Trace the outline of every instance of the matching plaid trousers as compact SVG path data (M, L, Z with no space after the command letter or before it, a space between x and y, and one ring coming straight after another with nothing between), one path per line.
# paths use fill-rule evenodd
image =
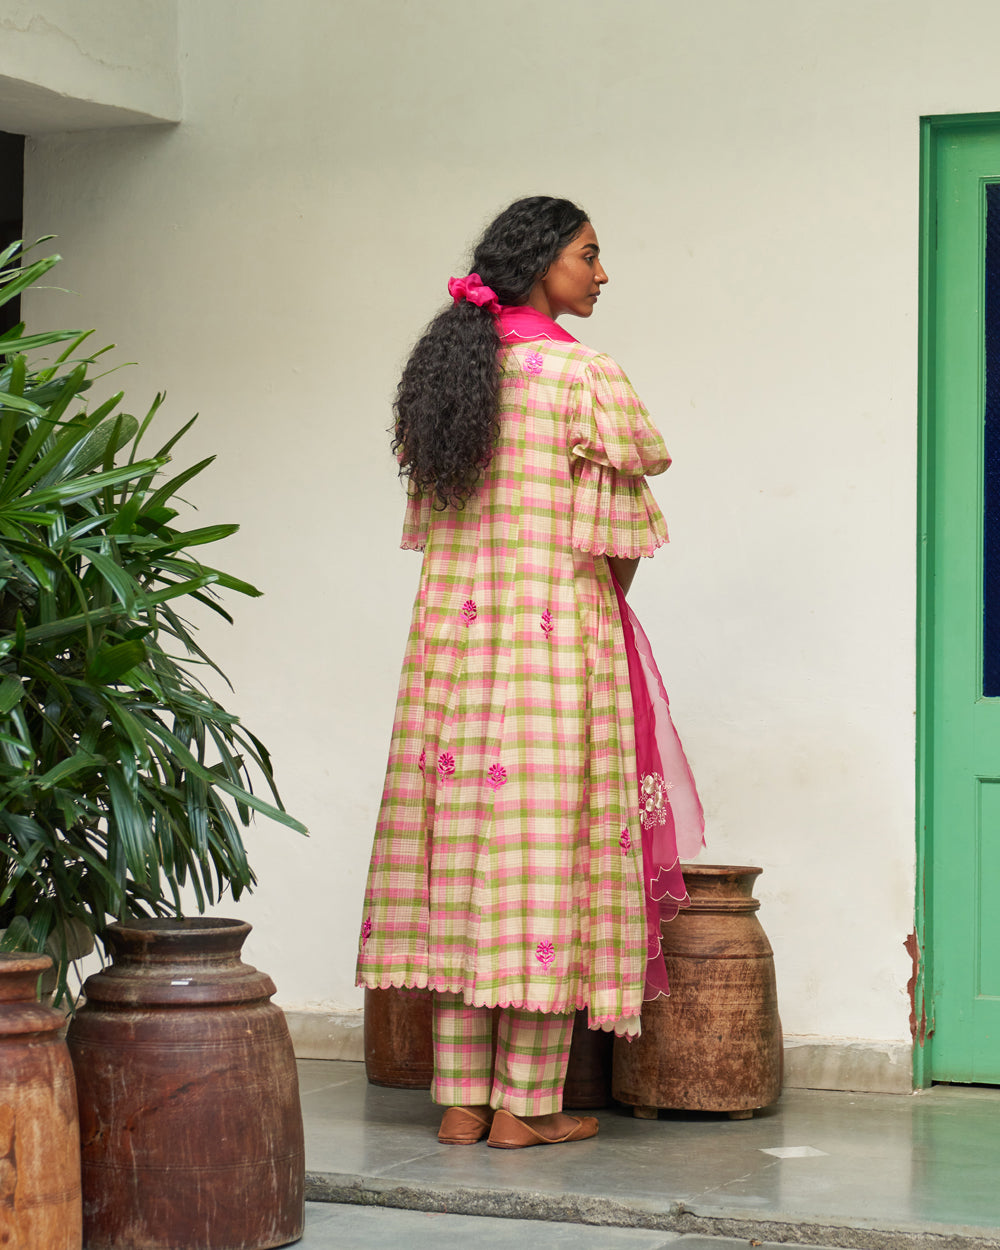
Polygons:
M436 992L433 996L433 1030L434 1076L431 1088L432 1099L439 1104L466 1106L490 1104L494 1109L503 1108L518 1116L547 1114L561 1110L563 1092L575 1014L553 1014L500 1008L495 1053L493 1045L493 1009L468 1007L460 994Z

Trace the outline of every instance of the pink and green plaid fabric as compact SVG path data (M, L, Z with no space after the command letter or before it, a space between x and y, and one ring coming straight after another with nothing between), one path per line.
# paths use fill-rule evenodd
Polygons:
M495 1110L502 1107L516 1115L540 1115L561 1111L575 1016L535 1013L509 1008L499 1011L495 1057L493 1041L493 1013L487 1008L468 1008L460 995L434 994L433 1003L434 1076L430 1095L436 1103L447 1106L491 1105Z
M560 1014L587 1006L592 1025L637 1033L645 970L645 930L638 795L628 670L618 609L605 555L647 556L668 539L664 520L643 479L668 467L667 450L625 375L612 360L579 344L539 340L503 349L499 441L482 486L463 509L434 510L427 499L408 500L402 546L426 552L400 683L396 715L362 918L357 982L373 987L412 986L462 994L467 1004Z

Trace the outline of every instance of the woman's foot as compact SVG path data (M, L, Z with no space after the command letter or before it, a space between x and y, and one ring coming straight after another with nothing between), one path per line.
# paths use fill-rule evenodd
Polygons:
M453 1106L446 1109L443 1115L438 1134L438 1140L443 1144L474 1144L483 1138L490 1130L494 1114L492 1108L487 1105L476 1105L467 1107Z
M513 1149L545 1144L557 1144L588 1139L596 1135L599 1127L597 1119L591 1116L577 1117L568 1115L561 1112L538 1116L518 1117L502 1108L495 1112L488 1142L489 1146L507 1149Z

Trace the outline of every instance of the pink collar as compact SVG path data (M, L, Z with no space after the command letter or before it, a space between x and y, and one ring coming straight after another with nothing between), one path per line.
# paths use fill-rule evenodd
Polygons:
M540 339L546 339L559 342L577 342L577 340L554 321L529 305L513 306L503 305L500 309L497 319L501 342L507 344Z

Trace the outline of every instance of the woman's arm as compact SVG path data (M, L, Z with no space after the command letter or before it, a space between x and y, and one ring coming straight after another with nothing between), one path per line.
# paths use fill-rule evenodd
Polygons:
M626 558L608 555L607 559L611 570L623 593L627 595L639 563L639 558Z

